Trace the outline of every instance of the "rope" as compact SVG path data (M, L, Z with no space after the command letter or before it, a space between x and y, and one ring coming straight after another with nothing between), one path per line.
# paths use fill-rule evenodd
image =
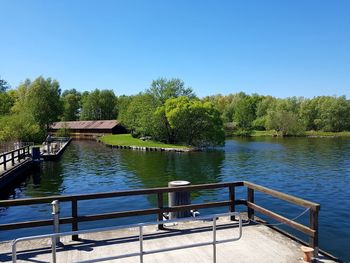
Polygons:
M284 222L272 224L260 222L252 219L249 220L255 223L260 224L261 224L269 226L274 226L285 225L286 223ZM295 217L291 219L287 219L286 221L294 221L303 215L311 209L309 208L306 209L301 213Z

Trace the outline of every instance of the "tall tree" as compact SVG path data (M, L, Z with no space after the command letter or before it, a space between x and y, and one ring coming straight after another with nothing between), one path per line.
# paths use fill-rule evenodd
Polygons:
M39 77L30 84L27 94L25 102L25 106L30 112L34 118L34 120L38 122L39 126L42 127L48 128L52 122L57 121L59 117L62 113L62 104L60 98L61 92L59 82L50 78L44 79L43 77Z
M175 78L169 80L165 78L160 78L156 80L155 80L151 83L151 87L145 92L153 96L158 100L159 100L161 104L164 104L167 99L172 98L176 98L181 96L185 96L190 98L194 98L195 96L192 89L190 88L186 88L184 83L181 79Z
M67 90L62 93L63 110L63 114L61 118L64 121L74 121L79 119L79 115L81 107L81 94L74 89L70 89L72 90Z
M117 99L113 91L111 90L103 90L101 91L97 89L92 92L88 94L84 93L82 95L82 106L80 118L82 120L102 120L115 119L117 115L116 109Z
M3 79L0 77L0 92L5 92L8 88L9 90L10 86L7 81Z

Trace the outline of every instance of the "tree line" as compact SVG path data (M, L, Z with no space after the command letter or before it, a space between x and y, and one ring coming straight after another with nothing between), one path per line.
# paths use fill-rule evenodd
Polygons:
M224 123L226 123L227 130L231 130L233 134L249 134L254 130L274 130L277 135L301 135L308 131L321 131L338 132L350 130L350 101L344 96L318 96L313 98L291 97L283 99L270 96L263 96L256 94L250 95L240 92L241 93L231 94L226 96L220 95L208 96L203 100L212 102L219 110Z
M11 89L8 83L0 77L0 140L40 141L44 139L48 128L53 121L97 120L118 119L135 137L142 137L149 136L156 140L165 142L199 146L214 145L221 145L224 141L225 135L237 135L248 136L255 130L274 130L276 135L287 136L303 135L307 130L337 132L350 130L350 101L344 96L320 96L312 98L292 97L283 99L255 94L249 95L242 92L228 95L215 95L199 98L195 94L191 88L186 87L182 80L161 78L153 81L149 88L136 95L128 96L116 96L113 90L106 89L80 92L74 89L66 90L62 92L58 81L48 78L39 77L34 80L26 80L15 88Z

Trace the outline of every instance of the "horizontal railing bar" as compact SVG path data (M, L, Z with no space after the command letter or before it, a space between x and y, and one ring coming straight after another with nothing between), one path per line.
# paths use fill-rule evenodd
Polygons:
M243 186L243 182L230 182L232 183L225 182L227 183L204 184L198 185L194 185L172 188L166 187L145 189L131 190L111 192L99 193L79 195L57 196L30 198L23 199L7 200L0 201L0 207L9 206L14 206L32 204L46 203L51 202L55 200L63 201L71 201L72 199L79 200L87 200L105 198L119 197L123 196L140 195L144 195L162 193L177 192L188 191L205 190L210 189L223 188L231 186Z
M216 207L223 206L227 206L231 205L231 201L221 201L219 202L212 202L197 204L193 204L177 206L167 207L160 209L164 212L175 212L183 210L196 209L200 209Z
M253 203L249 202L247 202L247 206L255 210L256 211L261 213L274 219L291 227L309 236L314 237L316 232L316 231L310 228L298 223L280 215L262 207Z
M71 235L75 235L89 233L108 231L122 229L139 227L140 230L139 237L143 236L141 231L143 226L159 225L159 222L149 222L147 223L143 223L128 225L113 227L96 229L88 230L74 231L59 233L49 234L37 236L33 236L20 238L13 240L12 245L12 261L16 263L17 257L17 250L16 246L18 242L40 239L49 238L54 241L56 237ZM231 213L217 214L208 216L193 218L185 218L170 220L167 222L172 223L203 220L212 219L214 225L217 217L230 216L239 216L239 237L223 240L222 239L222 243L227 242L239 240L242 236L242 220L240 214L236 212L229 212ZM144 251L142 248L142 238L141 241L141 251L136 255L155 254L153 253L163 252L181 249L204 246L213 244L215 246L218 242L214 239L215 241L198 243L180 246L175 246L170 248L166 248ZM56 257L56 248L54 243L52 252L54 260ZM124 254L123 257L130 257L131 254ZM216 229L213 224L213 232L215 233ZM112 259L110 256L108 259ZM88 260L87 262L92 262Z
M162 222L157 221L155 222L148 222L131 224L115 226L110 227L98 228L82 230L62 232L49 234L37 235L38 236L21 237L16 239L12 242L17 243L23 241L55 237L86 234L97 232L104 232L128 228L134 228L140 226L149 226L162 224ZM226 213L221 213L213 215L194 217L180 218L169 220L163 222L170 223L196 221L204 220L212 218L215 216L218 217L231 216L235 215L236 216L240 216L240 212L230 212Z
M294 204L308 208L310 208L318 211L320 208L320 204L319 204L309 201L290 195L274 190L270 189L266 187L255 184L250 182L244 181L244 185L248 188L256 190L272 196Z
M77 223L78 222L94 221L101 220L133 216L157 214L165 212L175 212L183 210L206 208L225 206L231 205L231 201L223 201L219 202L214 202L198 204L194 204L178 206L173 207L157 208L152 208L140 210L134 210L118 212L88 215L80 216L76 218L70 217L60 218L60 224L71 224L75 219ZM53 224L53 219L47 220L42 220L22 222L17 223L3 224L0 225L0 230L8 230L33 227L48 226ZM238 200L234 203L239 204L239 200Z
M47 220L40 220L21 222L17 223L1 224L0 227L0 231L6 230L10 230L22 228L39 227L44 226L48 226L53 225L53 220L51 219Z

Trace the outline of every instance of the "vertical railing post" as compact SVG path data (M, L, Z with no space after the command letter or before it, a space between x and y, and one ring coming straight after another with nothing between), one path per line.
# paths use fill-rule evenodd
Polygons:
M78 204L77 199L73 198L71 202L71 210L72 208L71 214L73 219L72 226L72 231L78 231L78 220L77 222L78 214ZM74 241L78 241L79 239L78 235L72 235L72 240Z
M12 166L16 165L15 164L15 159L14 161L15 156L14 158L14 153L12 150L11 154Z
M164 206L163 197L163 193L157 193L157 205L160 210L160 212L158 214L158 222L164 221L163 220L163 204ZM158 230L164 230L164 225L162 224L158 224Z
M144 255L143 246L143 228L141 224L139 227L139 238L140 254L140 263L143 263L143 253Z
M314 207L310 209L310 219L309 217L310 223L310 228L314 230L315 230L315 234L312 238L310 235L309 242L309 246L313 248L314 250L314 256L317 257L318 255L319 244L318 243L318 217L319 207Z
M12 246L12 263L17 263L17 252L16 245L16 241L13 241Z
M53 223L54 233L59 233L60 231L59 219L60 213L60 209L59 202L58 200L54 200L51 204L52 204L52 209ZM55 237L55 242L56 244L60 242L60 237L58 236L59 237Z
M20 162L20 148L19 150L18 148L17 153L18 162Z
M3 157L3 165L5 171L6 169L6 154L4 154Z
M53 237L51 238L52 248L52 262L55 263L56 263L56 251L57 241L57 237ZM59 240L59 237L58 238Z
M216 222L217 218L216 215L213 219L213 263L216 263L216 242L217 244L216 237Z
M229 186L229 195L230 205L229 212L235 212L235 186ZM233 214L231 217L230 215L230 219L231 221L235 220L235 216Z
M254 203L254 189L248 188L247 189L247 201L251 203ZM254 220L254 209L253 209L248 206L248 218L252 220Z

